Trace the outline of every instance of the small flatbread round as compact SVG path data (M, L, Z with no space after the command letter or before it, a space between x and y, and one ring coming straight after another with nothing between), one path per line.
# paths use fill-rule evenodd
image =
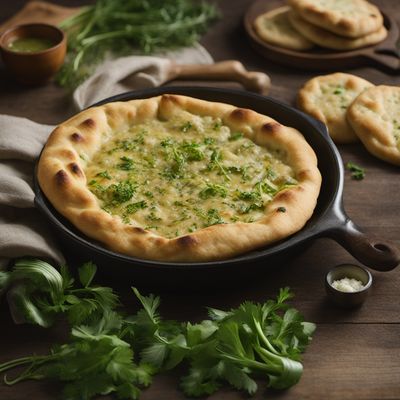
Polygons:
M290 6L304 19L314 25L341 36L352 38L358 38L372 33L383 27L383 18L378 8L364 0L288 0Z
M259 37L267 43L294 50L302 51L311 49L315 45L304 37L296 30L293 27L290 22L288 17L289 7L284 6L265 13L258 16L254 22L254 28Z
M349 122L357 135L370 153L381 159L393 164L400 166L400 87L388 86L381 85L369 88L357 97L348 110L347 117Z
M328 75L316 77L306 82L299 92L297 101L299 108L327 125L329 133L334 142L339 144L344 143L350 143L359 140L346 119L346 112L348 107L358 95L366 89L373 86L371 83L359 77L350 74L340 73L334 73Z
M365 36L354 39L348 38L334 34L329 31L314 25L305 20L297 13L293 11L289 11L289 19L295 29L299 31L306 38L319 46L331 49L344 51L358 49L367 46L373 45L382 41L386 38L387 34L386 27L382 26L376 31Z

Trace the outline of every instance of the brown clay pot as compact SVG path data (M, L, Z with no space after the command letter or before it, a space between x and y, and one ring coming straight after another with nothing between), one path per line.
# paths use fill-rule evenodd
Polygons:
M63 64L66 52L66 37L62 30L55 26L42 23L20 25L12 28L3 33L0 39L0 48L3 60L6 67L16 79L20 83L32 85L45 83L54 76ZM48 39L54 42L54 46L47 49L35 52L19 52L9 49L9 44L19 38L33 38Z

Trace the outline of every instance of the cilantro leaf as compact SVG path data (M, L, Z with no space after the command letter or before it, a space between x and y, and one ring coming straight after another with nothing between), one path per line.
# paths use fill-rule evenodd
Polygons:
M78 269L79 274L79 278L82 285L87 288L91 283L96 273L97 269L96 265L92 262L88 262L84 264Z

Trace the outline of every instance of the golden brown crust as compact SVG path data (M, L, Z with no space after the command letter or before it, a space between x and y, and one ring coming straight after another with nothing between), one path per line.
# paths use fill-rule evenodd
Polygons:
M348 110L347 115L348 120L357 135L370 153L381 159L393 164L400 165L400 88L398 87L381 85L369 88L358 96L351 105Z
M343 73L335 73L327 75L318 76L306 82L300 90L297 97L297 104L300 109L327 125L329 133L334 142L339 144L356 142L358 138L346 119L346 112L348 107L361 92L373 85L369 82L361 78L354 75Z
M306 21L325 30L344 37L353 38L358 38L375 32L383 26L383 18L378 8L374 5L364 0L327 0L288 0L289 5Z
M289 7L284 6L262 14L257 17L254 22L254 28L259 37L264 41L270 44L294 50L302 51L311 49L315 45L304 37L296 30L292 26L288 17Z
M376 44L386 39L387 33L386 27L382 26L377 30L364 36L357 38L349 38L338 35L311 23L301 17L298 13L291 11L289 14L289 19L293 26L306 38L317 45L330 49L344 51L352 50Z
M269 244L287 237L302 228L313 212L319 192L321 180L314 152L297 130L279 124L270 118L246 109L240 109L228 104L214 103L179 95L164 95L150 99L111 103L83 111L56 128L51 135L39 161L38 177L41 188L56 209L86 235L102 243L113 251L145 259L168 261L208 261L228 258ZM242 222L213 225L186 235L170 239L158 235L141 227L124 224L120 217L113 216L102 210L96 197L88 188L84 172L87 160L91 159L100 147L104 138L109 138L115 130L125 129L131 125L155 118L162 120L170 118L183 109L196 115L217 117L233 129L239 129L250 139L259 145L280 149L287 153L286 161L296 173L298 184L279 193L265 208L264 216L252 224Z

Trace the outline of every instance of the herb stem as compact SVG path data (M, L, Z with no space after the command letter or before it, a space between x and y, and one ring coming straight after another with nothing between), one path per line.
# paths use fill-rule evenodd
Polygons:
M24 357L0 364L0 373L16 367L30 363L31 363L35 356L27 356L29 357Z
M259 337L263 343L271 352L275 354L279 354L266 337L263 331L262 330L261 324L253 318L253 321L257 332Z

